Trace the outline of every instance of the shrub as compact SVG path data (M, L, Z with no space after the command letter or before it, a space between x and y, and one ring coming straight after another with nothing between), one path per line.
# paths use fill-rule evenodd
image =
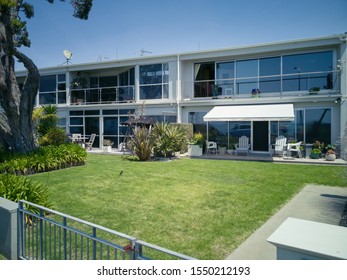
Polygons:
M8 174L4 175L5 174L0 174L0 196L12 201L17 202L20 200L25 200L51 209L52 205L50 201L49 202L48 190L46 187L38 183L35 183L29 179L24 177L20 177L13 175ZM38 211L28 205L27 204L27 209L31 211L37 212Z
M14 154L9 156L4 162L0 163L0 173L22 175L32 174L35 173L49 171L72 166L80 165L84 164L87 156L87 152L81 147L77 145L73 144L65 144L58 146L51 146L41 147L26 155L22 154Z
M39 139L39 145L44 146L53 145L58 146L62 144L67 142L67 135L66 135L64 130L60 128L56 127L53 127L44 135Z
M135 127L133 131L133 136L131 140L129 142L129 146L132 151L133 151L140 161L146 161L150 159L152 152L153 147L153 143L152 139L150 135L151 133L151 129L147 129L146 127Z
M174 152L181 151L182 145L187 142L187 134L185 129L180 126L175 125L166 123L156 123L153 128L151 135L152 140L154 144L154 154L157 156L165 156L163 157L171 156Z

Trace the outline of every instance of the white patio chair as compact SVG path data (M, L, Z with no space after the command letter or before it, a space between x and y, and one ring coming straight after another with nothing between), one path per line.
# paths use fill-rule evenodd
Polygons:
M91 150L92 148L92 146L94 142L96 134L91 134L90 139L89 138L88 142L85 143L85 148Z
M210 150L214 150L214 151L217 156L217 143L212 141L206 141L206 155L210 153Z
M287 146L288 156L291 157L292 157L292 152L296 152L299 158L302 158L302 156L300 148L302 141L295 143L289 143Z
M72 143L76 143L80 144L82 140L81 137L82 137L81 134L72 134L71 141Z
M287 142L287 138L282 135L280 136L278 136L275 141L273 152L275 155L286 156L286 152L287 146L286 147Z
M246 155L249 155L250 144L249 143L249 138L247 136L243 136L239 138L239 143L237 144L235 144L235 151L237 156L239 152L243 152L248 154Z

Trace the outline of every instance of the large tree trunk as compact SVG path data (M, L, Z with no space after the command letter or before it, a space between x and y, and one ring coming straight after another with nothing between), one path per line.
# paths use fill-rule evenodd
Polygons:
M0 108L0 143L6 147L15 151L22 152L31 151L34 147L33 128L32 113L35 102L35 98L38 91L39 83L39 71L33 62L27 57L15 48L10 27L11 18L4 13L0 14L0 100L0 104L2 108ZM13 56L17 57L24 65L28 71L27 77L21 90L20 90L16 79L14 67L14 61Z

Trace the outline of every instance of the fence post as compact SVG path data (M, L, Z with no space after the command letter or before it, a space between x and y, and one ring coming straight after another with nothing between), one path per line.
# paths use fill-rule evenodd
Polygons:
M93 260L96 260L96 239L95 241L96 235L96 229L97 228L93 227Z
M65 217L63 217L63 239L64 255L64 260L67 260L67 228L66 230L67 224L67 218ZM71 256L70 257L71 259Z
M40 245L40 260L43 260L43 220L44 214L43 216L43 211L41 208L39 212L40 218L39 224L40 230L40 243L39 241Z

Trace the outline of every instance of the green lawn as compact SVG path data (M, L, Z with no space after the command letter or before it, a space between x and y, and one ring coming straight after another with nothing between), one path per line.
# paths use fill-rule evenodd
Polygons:
M127 234L148 242L201 259L223 259L282 206L286 202L303 188L307 183L347 187L346 168L339 166L322 166L215 160L183 159L166 162L141 162L125 160L118 156L88 154L87 165L31 176L32 178L49 186L50 194L55 209L59 211Z

